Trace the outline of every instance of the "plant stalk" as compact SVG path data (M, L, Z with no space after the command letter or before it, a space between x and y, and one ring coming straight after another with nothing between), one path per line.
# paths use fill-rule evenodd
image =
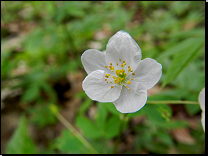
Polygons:
M181 100L175 101L170 101L172 100L168 101L147 101L146 104L199 104L199 102L195 101L179 101Z
M98 150L95 150L87 140L73 127L60 113L57 113L55 114L58 119L71 133L80 140L80 142L94 154L100 154L96 151Z

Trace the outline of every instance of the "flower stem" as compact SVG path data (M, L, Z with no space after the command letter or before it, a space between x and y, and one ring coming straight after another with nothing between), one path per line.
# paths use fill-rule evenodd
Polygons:
M150 104L199 104L199 102L195 101L173 101L169 100L171 101L148 101L145 103Z
M87 148L94 154L99 154L91 145L76 129L59 113L56 113L55 115L62 124L76 137L78 138L76 139L79 139L82 144Z
M116 154L117 152L118 146L122 136L123 131L123 127L125 123L128 119L127 112L126 114L123 114L122 118L123 116L119 129L119 134L117 139L115 143L114 149L113 150L113 154Z

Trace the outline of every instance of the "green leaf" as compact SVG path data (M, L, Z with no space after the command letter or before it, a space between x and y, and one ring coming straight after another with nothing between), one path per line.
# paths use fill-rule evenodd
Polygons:
M178 53L180 53L184 51L185 51L185 49L189 48L191 44L192 46L195 45L196 42L195 41L199 39L197 38L189 38L171 47L165 51L160 55L158 55L160 56L155 59L160 62L167 58L168 57L174 55Z
M34 107L31 107L29 110L31 114L31 122L35 123L39 128L42 128L47 125L51 125L56 123L57 122L56 118L52 112L49 107L50 106L43 103L40 104L36 105L34 109Z
M100 137L101 137L101 133L99 129L96 127L94 123L87 118L81 115L79 115L76 119L76 124L83 132L85 136L92 139L96 139Z
M36 99L39 95L39 86L37 84L33 84L29 86L29 87L23 95L22 100L22 101L26 102L30 102Z
M199 51L199 50L202 46L204 43L204 38L202 37L198 38L193 38L192 41L187 43L189 46L181 51L180 49L176 49L177 51L175 52L177 52L174 56L174 58L172 62L171 61L170 69L168 71L164 81L162 85L162 87L163 87L174 80L179 74L186 66L194 57Z
M107 122L105 126L106 126L105 130L105 134L106 138L110 139L111 138L116 137L114 136L118 135L119 131L119 126L120 128L121 121L118 116L112 116Z
M151 122L152 121L153 121L157 123L160 122L158 123L163 122L167 122L167 120L165 116L164 118L165 113L162 111L164 111L162 107L160 105L148 104L149 105L145 105L143 108L147 115Z
M87 150L81 142L73 135L67 130L64 130L61 132L61 136L58 137L55 142L55 147L56 147L61 151L64 153L76 153L76 154L85 151L83 150Z
M160 122L162 123L158 124L157 123L158 127L164 128L170 130L171 129L186 128L190 125L189 124L187 121L175 120L171 120L168 122Z
M106 123L107 113L107 111L108 110L104 109L104 103L99 103L97 106L98 111L97 112L95 116L95 120L97 125L101 131L103 131Z
M128 113L128 117L132 118L137 116L137 117L145 114L145 113L144 109L140 109L139 111L132 113Z
M122 113L118 111L113 103L104 103L104 107L113 114L118 116L121 115L122 115Z
M200 112L201 109L199 105L186 104L185 107L188 112L190 115L194 115L199 112Z
M156 134L156 135L160 141L170 146L172 146L174 143L172 137L171 139L171 135L164 132L158 131Z
M10 139L6 147L6 154L34 154L35 152L35 145L30 136L28 136L28 130L27 126L26 117L24 116L23 115L20 119L19 123L14 133Z
M92 100L88 98L89 99L87 99L83 102L79 108L78 112L80 113L78 114L81 114L85 112L90 106L92 104Z

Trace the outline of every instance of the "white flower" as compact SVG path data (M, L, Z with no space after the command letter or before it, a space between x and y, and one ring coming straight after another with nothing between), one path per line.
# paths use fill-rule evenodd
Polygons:
M81 60L85 70L89 75L85 78L82 85L83 89L89 97L93 100L101 102L113 102L117 110L123 113L131 113L137 111L142 108L145 104L147 100L147 90L153 87L159 80L161 76L162 72L162 65L156 61L150 58L147 58L141 61L141 49L134 40L129 34L123 31L119 31L109 39L105 52L101 52L95 49L90 49L85 51L82 55Z
M198 99L202 112L201 116L201 120L204 131L205 133L205 87L204 87L199 94Z

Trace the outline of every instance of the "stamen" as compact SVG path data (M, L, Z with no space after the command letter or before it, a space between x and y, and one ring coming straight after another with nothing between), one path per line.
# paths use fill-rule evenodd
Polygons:
M111 74L107 74L104 76L108 78L110 75Z
M130 84L131 82L132 81L128 81L127 84Z
M128 71L131 71L131 67L129 67Z
M120 90L122 90L122 86L124 86L130 91L131 91L128 87L129 84L131 84L131 81L134 79L130 77L127 78L126 76L131 72L132 76L135 75L135 74L131 68L132 67L128 66L128 71L126 70L125 72L124 67L125 66L127 65L126 61L122 61L122 63L120 58L119 60L121 63L114 63L119 67L115 67L117 68L116 70L111 62L109 66L104 66L109 69L114 73L113 75L109 74L106 74L105 77L106 77L105 79L106 83L114 83L111 85L115 85L113 86L111 86L111 90L116 84L116 86L119 85L121 86ZM111 78L111 81L106 78L109 78L109 76L113 78L112 80ZM120 68L118 65L120 64Z

